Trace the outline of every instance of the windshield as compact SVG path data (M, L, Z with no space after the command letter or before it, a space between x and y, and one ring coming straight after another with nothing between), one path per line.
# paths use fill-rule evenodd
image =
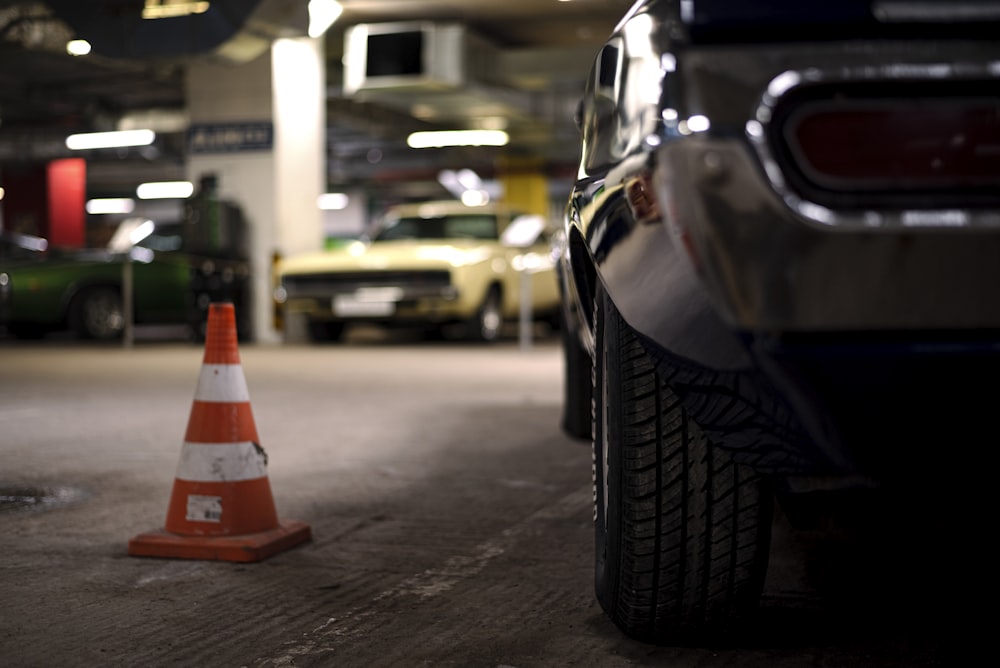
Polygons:
M178 251L182 249L183 241L181 226L177 224L167 224L165 225L158 225L150 235L139 241L137 245L155 251Z
M410 239L473 239L496 240L498 236L498 227L495 215L487 214L472 214L464 215L460 214L425 218L417 217L406 217L392 220L375 236L375 241Z

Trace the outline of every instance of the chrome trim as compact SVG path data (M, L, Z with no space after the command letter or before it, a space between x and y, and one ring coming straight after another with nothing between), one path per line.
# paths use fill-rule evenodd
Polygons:
M943 63L903 63L878 66L862 66L833 70L814 68L784 71L770 80L754 111L753 116L744 126L744 134L761 162L770 185L789 208L811 225L827 230L939 228L1000 228L1000 212L994 210L954 209L902 210L898 211L861 209L852 211L834 210L801 197L789 187L768 143L768 132L775 108L784 97L793 92L815 84L850 83L891 80L924 82L963 79L990 78L1000 80L1000 68L996 62L947 64Z
M907 22L937 22L984 21L1000 19L1000 7L979 2L963 2L952 0L936 3L901 0L887 0L872 3L872 14L878 20L884 23Z

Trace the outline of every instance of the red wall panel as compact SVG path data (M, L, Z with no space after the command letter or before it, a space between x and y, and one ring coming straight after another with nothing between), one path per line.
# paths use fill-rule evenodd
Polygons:
M83 247L85 242L86 161L81 158L69 158L52 161L47 165L48 238L51 246Z

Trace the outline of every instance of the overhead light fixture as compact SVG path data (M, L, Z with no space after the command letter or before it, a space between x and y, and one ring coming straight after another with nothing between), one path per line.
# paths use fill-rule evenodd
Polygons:
M87 201L85 205L86 212L90 214L127 214L132 212L135 207L135 201L130 198L99 198Z
M407 144L412 148L436 148L452 146L505 146L510 139L506 132L499 130L461 130L459 131L425 131L411 133L407 139Z
M91 45L87 40L77 39L67 41L66 50L69 55L77 56L88 55L91 51Z
M125 112L119 116L116 129L121 130L147 129L160 133L184 132L190 124L189 113L185 110L168 108L151 108L147 109Z
M155 139L155 133L150 129L88 133L70 135L66 140L66 147L72 150L81 150L107 148L113 148L150 145Z
M317 198L318 208L322 210L342 210L348 207L349 199L348 195L344 193L335 192L322 194Z
M175 0L145 0L144 6L141 15L143 19L158 19L184 16L192 14L200 14L206 12L209 8L211 2L205 1Z
M483 206L487 204L490 200L489 194L484 190L478 189L480 190L467 190L463 192L460 198L463 204L470 207Z
M310 0L308 4L309 23L308 30L309 37L313 38L317 38L324 34L327 29L337 20L342 13L343 9L340 3L334 0Z
M138 198L143 200L154 199L184 199L190 197L194 191L194 184L188 181L177 181L173 182L150 182L139 185L136 192Z
M106 247L113 253L128 253L140 242L151 234L155 228L153 221L139 217L124 220L117 227Z

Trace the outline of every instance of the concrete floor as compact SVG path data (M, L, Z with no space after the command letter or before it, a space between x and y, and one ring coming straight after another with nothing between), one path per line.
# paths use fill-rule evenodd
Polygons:
M515 338L491 347L373 337L334 345L241 346L240 355L279 517L309 524L313 540L253 564L130 556L129 538L162 527L204 351L197 344L140 339L131 347L85 345L59 338L30 344L0 340L0 489L45 492L48 502L0 510L0 667L94 666L461 666L465 667L632 666L710 667L723 666L949 666L969 644L961 625L943 623L940 605L925 605L928 590L892 582L893 568L866 574L865 564L882 563L854 543L835 543L790 531L779 516L761 622L753 644L732 649L651 647L623 637L598 608L592 590L591 459L589 445L569 439L559 431L562 357L557 339L541 339L524 348ZM824 585L824 563L848 567L831 588Z

